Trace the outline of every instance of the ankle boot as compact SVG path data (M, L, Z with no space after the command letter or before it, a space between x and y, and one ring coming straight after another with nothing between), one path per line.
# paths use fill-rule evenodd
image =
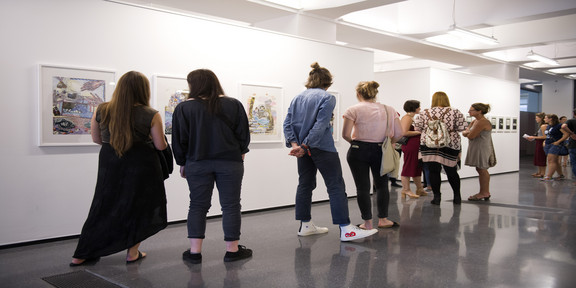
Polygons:
M440 205L441 199L441 195L440 193L436 194L435 192L433 200L432 199L430 203L434 205Z
M453 203L458 205L461 204L461 196L460 192L454 192L454 196Z

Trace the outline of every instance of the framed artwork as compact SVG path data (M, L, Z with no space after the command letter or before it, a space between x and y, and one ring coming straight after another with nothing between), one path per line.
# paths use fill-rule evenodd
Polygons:
M504 130L504 117L499 117L498 120L498 130Z
M505 125L506 129L505 127L506 130L511 130L511 119L510 117L506 117L505 122L506 123Z
M491 117L490 121L492 126L493 131L494 130L497 129L497 118L495 117Z
M332 135L335 142L338 142L339 138L339 134L340 124L339 126L341 116L340 114L339 107L340 101L339 97L339 93L335 91L326 91L331 95L335 96L336 100L336 104L334 109L333 112L331 120L331 125Z
M178 104L187 99L189 91L187 81L185 77L158 75L152 76L152 82L154 97L153 96L154 102L153 106L158 110L162 118L164 125L164 131L169 141L171 142L172 127L172 116L175 108Z
M91 132L91 118L98 105L111 99L115 83L115 71L109 70L40 64L38 68L39 89L39 146L82 146L97 145L92 141Z
M283 98L283 90L281 86L264 84L240 83L240 99L247 113L252 143L271 143L282 142L282 120L281 118Z
M516 130L515 131L517 130L518 119L517 117L513 117L512 120L512 130Z

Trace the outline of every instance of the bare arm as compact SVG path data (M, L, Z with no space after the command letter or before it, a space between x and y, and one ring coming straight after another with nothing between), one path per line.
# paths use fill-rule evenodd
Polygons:
M400 123L404 136L409 137L417 136L421 134L421 132L417 131L410 131L410 127L412 126L413 120L409 115L404 115L401 120Z
M352 140L351 135L354 123L355 122L347 118L344 118L343 126L342 131L342 138L348 142L352 142Z
M150 134L152 138L154 145L157 150L163 150L167 148L167 143L164 137L163 126L161 117L159 113L156 113L153 118L151 123L151 127Z
M101 145L102 143L101 131L99 125L99 124L96 120L96 111L98 110L95 110L91 119L91 134L93 142L98 144Z
M474 139L479 136L482 131L490 131L491 129L491 123L487 119L483 119L480 121L473 121L477 123L474 123L474 124L469 131L470 131L465 137L469 139Z

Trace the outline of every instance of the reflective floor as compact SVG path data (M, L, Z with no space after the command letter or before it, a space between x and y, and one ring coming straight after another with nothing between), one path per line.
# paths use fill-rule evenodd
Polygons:
M305 237L297 237L298 222L293 220L293 208L284 208L266 212L250 213L243 216L243 231L241 243L254 250L254 257L246 261L223 263L224 246L220 219L210 219L203 254L203 263L199 265L188 265L181 260L181 254L187 247L185 224L174 224L143 243L141 249L149 255L138 264L126 265L124 252L103 258L93 266L70 268L68 262L76 244L76 239L0 250L0 287L51 287L42 277L85 269L124 287L539 287L576 287L576 188L569 169L565 172L569 179L545 183L529 177L535 170L531 165L531 159L522 159L520 172L491 176L491 202L464 202L459 206L452 205L452 193L447 182L442 183L443 199L440 207L429 204L431 196L408 200L400 200L398 187L391 190L390 218L400 223L400 228L382 229L371 238L357 242L339 242L338 227L331 225L328 203L314 204L313 215L315 223L330 227L328 234ZM462 193L464 199L478 191L478 178L462 180ZM361 222L355 197L349 203L351 218L355 224Z

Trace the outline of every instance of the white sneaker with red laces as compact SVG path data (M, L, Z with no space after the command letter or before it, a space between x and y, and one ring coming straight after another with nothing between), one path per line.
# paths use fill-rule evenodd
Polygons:
M356 226L349 224L349 225L342 227L340 227L341 233L340 240L343 241L350 241L364 238L372 235L377 233L379 231L376 229L369 229L371 230L362 229Z

